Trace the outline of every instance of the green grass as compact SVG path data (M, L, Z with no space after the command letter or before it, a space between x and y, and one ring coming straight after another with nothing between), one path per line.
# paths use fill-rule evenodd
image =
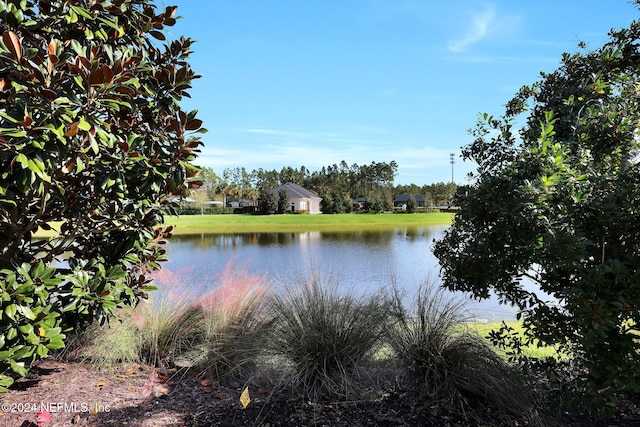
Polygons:
M359 214L311 215L243 215L239 214L217 215L193 215L171 216L166 218L165 225L175 225L174 234L229 233L258 232L292 232L342 230L346 231L402 227L413 227L439 225L449 225L453 217L452 213L420 213L418 214ZM40 229L34 236L40 238L54 237L61 223L54 222L49 225L53 228L48 231Z
M551 346L538 346L534 343L523 348L523 355L528 357L537 359L554 358L560 358L564 356L559 354L555 348ZM502 323L468 323L467 326L475 331L483 337L487 337L490 331L500 329ZM515 321L504 322L512 328L517 335L524 338L524 328L521 322ZM504 356L503 352L497 348L496 351Z
M349 231L353 230L440 225L450 225L453 215L451 213L426 213L422 214L346 214L324 215L270 215L266 216L256 215L193 215L167 218L166 225L175 225L174 234L227 233L258 232L285 232L338 230Z

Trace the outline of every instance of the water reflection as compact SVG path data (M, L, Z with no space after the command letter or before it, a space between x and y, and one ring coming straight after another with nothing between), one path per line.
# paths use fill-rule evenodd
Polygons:
M167 245L169 261L162 268L174 271L190 271L182 276L188 287L203 288L210 286L211 281L230 261L239 264L251 274L266 274L275 283L289 282L301 277L307 277L313 269L324 276L333 276L338 278L341 285L361 292L372 292L398 282L410 296L422 282L429 280L437 283L439 266L431 251L433 240L441 236L445 227L404 227L392 229L341 232L337 231L317 231L293 233L219 233L182 236L174 236ZM493 320L512 317L512 311L493 301L475 305L474 309L479 311L479 316Z

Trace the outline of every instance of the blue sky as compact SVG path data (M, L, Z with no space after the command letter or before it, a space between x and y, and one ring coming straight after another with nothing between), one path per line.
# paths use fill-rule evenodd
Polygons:
M474 165L459 159L460 148L472 141L467 131L474 126L479 113L503 114L505 104L521 86L538 80L540 71L556 70L563 52L576 52L579 40L596 49L605 42L609 29L625 27L640 14L628 0L483 1L461 0L168 0L165 4L178 6L179 23L170 30L170 38L182 35L197 40L190 63L201 76L183 105L186 110L196 109L209 132L202 137L205 144L197 163L221 173L226 168L244 167L249 171L260 168L280 170L284 166L314 170L345 160L347 164L396 161L399 166L395 184L428 184L451 180L450 153L455 153L454 180L462 184Z

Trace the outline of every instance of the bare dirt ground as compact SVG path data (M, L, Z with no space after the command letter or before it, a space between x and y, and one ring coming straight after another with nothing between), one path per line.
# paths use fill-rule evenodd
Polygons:
M52 416L42 426L133 426L137 427L166 426L198 427L205 426L475 426L526 426L528 422L516 416L498 415L489 408L479 408L471 419L467 414L444 412L438 407L419 402L398 391L393 391L370 401L315 404L290 396L286 392L275 393L259 384L250 384L248 391L251 400L244 409L240 399L244 386L236 383L222 384L208 378L197 378L187 371L161 371L134 364L121 364L99 371L87 364L46 359L33 368L27 377L18 380L11 391L0 396L0 427L36 427L36 411L47 408ZM640 418L630 417L604 421L575 416L566 416L553 425L596 426L640 426Z

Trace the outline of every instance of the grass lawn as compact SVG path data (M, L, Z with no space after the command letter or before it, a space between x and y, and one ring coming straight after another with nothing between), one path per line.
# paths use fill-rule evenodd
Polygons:
M174 234L193 234L217 232L286 232L309 231L374 229L401 227L411 227L437 225L450 225L453 215L451 213L426 213L422 214L358 214L310 215L269 215L265 216L257 215L187 215L176 217L167 217L166 225L176 224Z
M421 213L417 214L364 214L306 215L245 215L239 214L217 215L187 215L166 217L166 225L175 225L174 234L229 233L256 232L287 232L310 231L379 229L384 228L429 226L434 225L450 225L454 214L450 213ZM60 223L52 222L52 231L40 230L34 235L38 238L46 238L56 236Z
M548 357L559 358L563 357L556 350L555 348L548 346L538 346L534 344L523 348L523 354L528 357L537 358L546 358ZM501 323L471 323L467 325L478 333L485 338L491 330L497 330L501 328ZM521 322L517 321L507 321L506 324L514 329L515 334L523 337L524 329ZM504 352L498 349L495 350L504 356Z

